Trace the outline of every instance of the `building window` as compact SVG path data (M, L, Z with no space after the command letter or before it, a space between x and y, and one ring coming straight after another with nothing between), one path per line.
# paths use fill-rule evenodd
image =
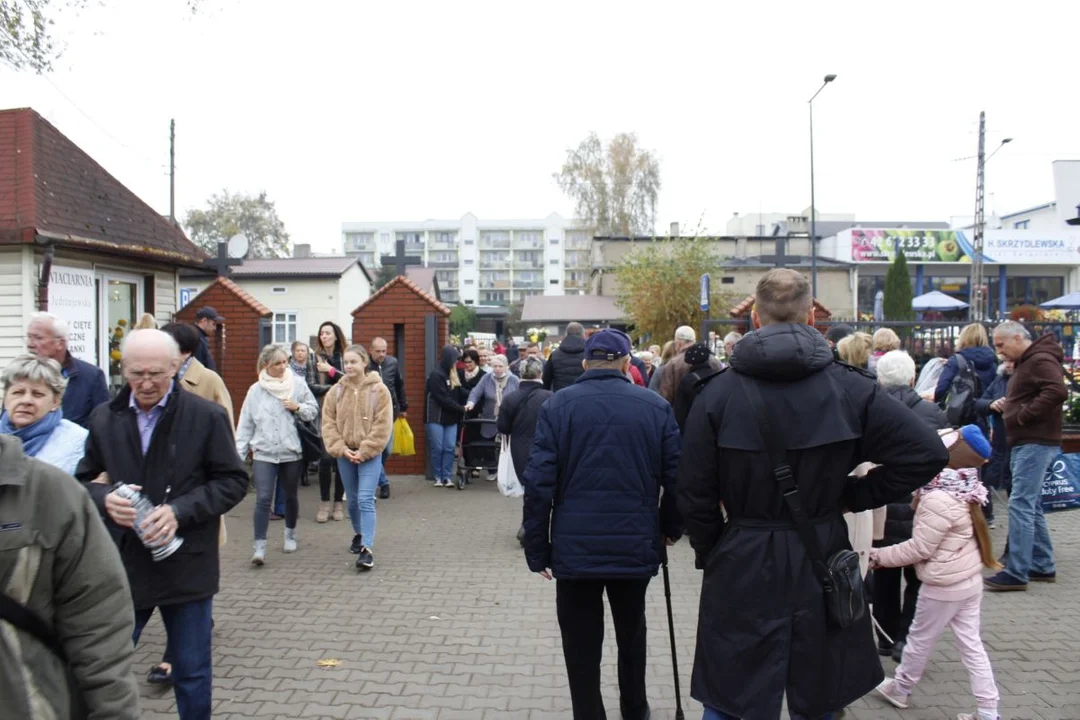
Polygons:
M557 285L559 284L559 280L556 278L557 279L553 279L549 280L549 284L553 285Z
M272 294L284 294L287 292L287 288L284 286L279 286L273 287L271 289Z
M469 278L464 280L464 284L467 285L473 285L475 281L471 278Z
M560 239L556 237L557 238L552 238L549 240L549 244L553 246L558 245L559 245L560 241Z
M550 265L557 265L559 264L559 260L557 258L555 259L551 259L549 262Z
M288 311L274 313L273 320L273 335L272 342L276 344L282 344L291 343L297 340L298 313L294 311Z
M465 265L472 265L474 264L474 260L470 258L468 258L463 261Z
M1013 225L1013 229L1028 229L1030 224L1030 219L1026 219L1024 220L1015 222Z
M463 240L464 245L470 245L470 246L474 244L474 239L470 238L468 238Z
M732 277L722 277L721 280L721 284L734 284L735 282L735 277L731 276Z
M345 252L354 252L362 250L371 250L374 242L374 232L364 232L362 233L347 233L345 243Z

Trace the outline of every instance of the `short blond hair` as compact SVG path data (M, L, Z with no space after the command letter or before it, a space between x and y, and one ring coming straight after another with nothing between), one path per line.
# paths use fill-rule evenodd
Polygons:
M865 368L868 362L872 345L872 338L868 333L856 332L842 339L837 345L837 351L841 359L850 365L861 368Z
M896 332L889 328L880 328L873 334L872 339L873 350L876 352L888 352L900 349L901 345L900 339Z
M12 385L21 381L44 384L58 397L62 397L68 381L64 378L60 364L55 360L48 358L40 358L31 354L24 354L16 357L8 366L4 368L0 377L0 382L5 395Z
M970 347L989 346L989 338L985 327L979 323L971 323L962 329L956 344L956 349L959 350Z
M804 276L793 270L785 268L778 268L767 272L762 276L756 287L754 308L762 324L775 323L805 323L812 307L813 300L810 285Z

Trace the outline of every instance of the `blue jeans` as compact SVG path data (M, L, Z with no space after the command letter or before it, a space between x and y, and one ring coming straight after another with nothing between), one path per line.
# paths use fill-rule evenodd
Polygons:
M373 550L376 530L375 494L382 465L381 455L356 465L343 457L337 460L345 492L350 520L355 534L361 534L365 546Z
M457 425L443 425L429 422L425 427L427 442L430 449L430 460L433 474L436 480L450 480L453 475L454 453L457 434Z
M169 660L172 664L172 681L180 720L209 720L211 716L212 676L212 597L206 599L158 607L166 629ZM137 645L141 633L153 613L154 608L135 610L135 628L132 641Z
M386 464L391 454L391 450L393 442L394 434L393 425L392 428L390 437L382 454L382 465L378 482L380 488L389 484L388 478L386 472Z
M1055 572L1053 549L1041 502L1043 480L1054 459L1061 451L1060 447L1027 444L1013 447L1011 454L1012 490L1009 499L1008 555L1005 572L1018 580L1028 583L1030 572L1049 573Z
M706 706L704 709L703 720L739 720L739 719L719 711ZM834 714L829 712L818 720L833 720ZM804 716L793 714L791 716L792 720L808 720Z

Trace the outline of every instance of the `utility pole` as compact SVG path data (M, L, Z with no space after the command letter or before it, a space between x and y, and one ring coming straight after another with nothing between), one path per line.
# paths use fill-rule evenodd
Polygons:
M984 274L984 232L985 228L984 202L985 140L985 111L980 113L977 161L976 198L975 209L973 251L971 270L969 299L970 309L970 317L972 321L982 321L985 317L985 300L983 292Z
M170 119L170 168L169 172L170 180L170 197L169 214L170 220L174 225L176 224L175 207L175 119Z

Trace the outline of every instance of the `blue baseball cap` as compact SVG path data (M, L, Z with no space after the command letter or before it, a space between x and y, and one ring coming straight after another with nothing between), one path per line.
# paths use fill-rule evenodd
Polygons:
M631 354L631 343L627 334L619 330L608 328L595 333L586 340L585 347L585 360L613 360Z

